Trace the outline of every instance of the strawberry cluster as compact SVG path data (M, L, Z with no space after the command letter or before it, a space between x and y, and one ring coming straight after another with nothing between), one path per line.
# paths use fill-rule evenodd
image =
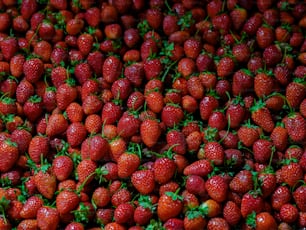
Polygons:
M286 0L104 0L0 0L0 230L57 230L110 229L123 230L217 230L238 229L251 230L306 229L306 147L306 41L305 37L306 19L306 5L304 1Z

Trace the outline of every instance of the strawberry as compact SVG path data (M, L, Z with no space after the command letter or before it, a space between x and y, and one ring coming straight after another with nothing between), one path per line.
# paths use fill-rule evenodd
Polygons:
M20 11L23 18L26 19L30 19L30 18L33 14L34 13L38 10L38 3L34 0L27 0L22 2Z
M279 63L282 59L283 55L280 47L276 45L271 45L267 47L266 47L263 52L263 59L268 67L274 66Z
M95 189L92 195L92 200L95 205L100 208L107 206L110 202L111 198L111 195L109 189L104 187L99 187Z
M24 103L23 108L24 115L26 116L29 121L33 122L37 120L42 114L43 112L42 103L42 99L41 97L37 95L33 95Z
M197 175L189 175L186 180L186 190L191 193L195 195L197 195L201 197L205 195L206 195L205 182L203 178Z
M219 142L215 141L209 141L209 142L205 144L204 149L204 154L205 159L206 159L211 162L215 165L223 165L224 161L224 150L222 146Z
M187 86L189 94L196 99L201 99L203 98L205 89L204 88L201 82L201 81L200 77L197 77L193 76L189 78L187 82Z
M247 20L243 26L242 31L246 33L251 36L255 35L259 27L261 26L262 22L262 14L258 13L255 13L254 15L247 19Z
M146 102L148 107L152 112L156 113L160 113L162 110L164 106L164 102L162 93L160 92L155 91L151 92L148 92L145 96L145 102Z
M291 187L295 186L298 182L298 181L303 179L303 171L300 164L296 163L288 163L290 164L284 165L281 168L281 175L282 181L289 185Z
M187 149L186 140L182 132L181 132L177 130L170 130L166 135L166 141L168 145L174 153L183 155L184 154L185 154Z
M253 189L253 183L252 174L250 171L246 170L241 170L234 176L229 185L230 190L237 193L242 194L246 193L251 190Z
M272 93L272 92L274 85L274 80L271 75L273 73L263 72L258 72L254 79L254 90L257 96L260 97L266 96Z
M299 143L303 143L306 139L306 133L305 128L306 124L305 120L301 114L297 112L293 112L295 113L288 114L283 120L289 136L292 140L293 141Z
M86 137L87 133L87 131L84 125L80 122L72 122L67 128L66 133L67 141L70 145L72 147L76 147L80 145Z
M192 163L185 168L183 173L187 176L190 175L196 175L204 177L211 173L213 169L209 161L205 159L200 159L202 160L198 160Z
M241 97L240 96L236 96L235 98L230 101L229 101L227 109L225 114L229 124L231 128L238 128L243 120L244 120L245 115L245 111L244 104Z
M156 159L153 166L154 177L155 181L159 183L160 184L164 184L171 180L171 179L174 175L176 170L176 166L175 161L167 157L162 157Z
M234 226L238 224L241 218L241 213L240 209L238 205L232 201L227 201L224 206L223 209L223 216L226 221L227 221L230 226Z
M241 29L241 28L244 24L248 17L248 13L246 9L239 7L237 7L230 11L230 16L232 23L233 28L237 31Z
M297 220L299 216L299 210L293 205L289 203L282 205L282 206L280 210L280 216L281 220L287 223L295 223Z
M305 201L304 203L305 197L305 193L306 187L302 185L295 189L295 191L293 193L293 197L296 204L299 210L302 210L300 211L305 212L306 208Z
M95 95L89 95L85 97L83 101L82 99L82 108L85 115L89 115L99 113L103 106L103 103L99 97Z
M3 56L6 61L9 61L15 54L18 50L18 43L16 38L14 37L8 37L1 41L0 44L0 48L2 52Z
M57 180L62 181L68 179L71 174L73 170L73 162L71 158L67 156L60 155L55 158L52 163L52 170Z
M182 211L183 205L182 201L182 197L176 193L170 192L166 192L165 194L161 195L158 201L157 212L157 214L159 218L161 221L165 221L171 218L178 216L181 211Z
M116 222L117 223L122 224L131 223L132 219L133 221L134 211L134 206L132 204L128 203L122 203L117 206L114 211L114 219Z
M56 97L57 107L61 110L65 110L71 102L72 103L77 97L77 90L74 85L74 80L71 79L67 79L67 82L63 84L60 85L57 89L56 93Z
M155 211L155 206L153 206L152 199L151 197L143 195L141 195L138 200L138 205L135 209L134 214L134 220L137 224L142 225L146 225L149 223L153 216L153 211Z
M0 19L2 23L0 27L0 32L4 32L10 27L11 21L11 15L7 12L3 11L5 12L1 12L0 17Z
M81 122L83 120L84 114L82 107L79 103L75 102L71 102L67 107L65 111L67 115L68 120L72 123L75 122Z
M115 99L126 100L129 96L132 90L132 85L130 81L126 78L122 78L120 79L119 79L114 82L113 83L111 87L111 91Z
M157 58L152 58L148 57L143 63L143 68L146 79L148 80L159 77L162 71L163 67L161 60Z
M284 126L284 124L282 124L280 125L275 127L271 133L270 137L276 149L280 151L284 151L287 147L288 143L288 134L287 130Z
M82 85L89 79L90 79L93 73L93 72L89 64L87 63L79 63L75 66L74 70L74 74L78 82Z
M65 191L61 191L56 197L56 208L60 215L68 213L74 210L78 207L79 202L79 198L77 194L76 193L72 191L64 190Z
M32 160L36 163L39 163L41 159L41 157L46 157L49 153L50 146L49 145L49 139L46 137L37 135L33 137L29 144L28 151L28 153L31 159Z
M263 49L267 48L268 46L272 45L275 39L275 34L273 28L268 25L265 24L258 28L258 29L256 33L256 41L259 47Z
M11 140L17 144L19 152L21 153L26 152L28 151L28 147L30 142L32 138L32 134L25 128L16 128L11 134Z
M249 90L253 89L254 81L252 74L249 70L245 69L241 69L237 71L236 71L233 76L232 89L233 95L236 96L240 95L244 95L249 92Z
M231 57L225 56L226 57L222 57L219 62L218 62L216 66L217 74L220 78L224 78L230 75L234 72L235 64L234 60Z
M266 107L265 103L263 101L259 100L250 108L252 119L253 120L255 124L259 125L264 131L271 133L273 130L275 126L275 124L273 120L270 112Z
M94 135L87 138L82 142L81 147L81 154L83 159L88 158L89 158L94 161L101 161L108 154L110 149L108 141L101 136L99 135Z
M88 183L94 179L94 175L95 171L97 168L97 164L93 161L89 159L83 159L78 165L76 169L78 177L80 183L84 183L84 182L88 184Z
M40 194L42 194L45 198L50 199L52 198L56 190L56 177L48 172L44 172L40 170L39 172L34 175L34 180L36 187ZM39 213L39 210L38 211Z
M263 211L264 203L264 201L262 197L256 194L252 194L249 192L243 195L241 203L241 211L242 217L246 218L247 216L253 212L259 213Z
M25 79L32 83L36 82L40 79L44 72L43 62L38 58L31 58L27 60L26 60L23 65L23 70L25 77Z
M211 95L206 95L201 101L199 105L201 119L204 120L208 120L213 111L214 110L218 108L219 104L219 102L215 96Z
M288 187L287 187L283 185L279 185L274 191L271 196L271 204L273 209L277 211L279 211L282 205L287 203L291 201L292 195Z
M248 122L244 125L240 126L237 133L238 135L239 140L247 147L251 147L256 140L259 139L260 135L259 129L258 126L253 125L249 122L251 121L249 119Z
M298 108L303 99L306 97L306 89L305 84L304 84L302 79L300 78L294 78L292 82L291 82L287 85L285 94L289 105L292 108Z
M8 138L0 142L0 156L3 160L1 162L0 166L0 170L2 173L5 172L9 171L14 165L18 159L19 155L18 147L16 143L17 142L10 141L12 140Z
M260 230L269 229L274 229L274 230L278 229L276 220L275 219L269 212L261 212L257 214L256 215L254 222L255 220L256 229ZM251 215L252 217L252 214Z
M66 131L66 130L68 127L68 123L63 114L51 114L48 120L46 131L46 135L50 137L52 137L61 134Z
M90 34L85 33L80 35L79 35L77 39L77 44L78 48L83 55L86 56L89 54L93 46L94 39L92 35Z
M137 87L141 86L143 80L145 75L144 66L145 65L139 62L135 62L130 65L126 67L125 67L124 71L124 75L133 85Z
M220 217L213 217L215 218L211 218L208 222L207 225L207 229L228 229L226 230L230 229L229 225L224 218Z
M37 214L38 209L43 206L43 200L37 196L32 196L28 198L24 204L20 212L20 216L25 219L28 219L35 218Z
M177 69L180 74L185 78L189 77L192 73L194 73L196 69L196 65L194 60L190 58L184 57L178 62L177 67L178 65Z
M165 124L166 126L171 128L172 127L175 125L179 124L180 122L183 118L183 112L180 106L175 104L167 104L163 109L161 113L161 119Z
M3 96L0 99L0 113L4 115L12 114L16 114L17 112L17 106L15 100L15 99L9 97Z
M268 163L269 160L273 151L272 146L273 148L272 142L268 140L263 139L259 139L255 141L252 147L253 149L254 158L256 162L264 164L264 163Z
M188 230L199 229L204 229L207 223L207 222L204 217L202 217L200 212L194 211L189 211L185 217L184 218L184 229Z
M92 114L88 116L87 116L85 120L85 127L88 133L92 134L99 133L101 132L102 126L103 125L101 119L100 115L96 114Z
M57 209L46 206L42 206L44 207L39 208L37 214L37 224L39 228L39 229L46 230L56 230L58 225L60 221L59 211L58 213Z
M212 199L220 203L226 200L229 187L227 183L224 178L218 175L216 175L209 178L208 179L205 183L205 187L208 194Z
M117 131L120 136L124 138L129 138L138 133L140 126L141 122L140 121L136 116L131 113L127 112L125 112L121 117L118 122L117 127Z
M118 176L121 178L127 178L129 177L136 171L140 164L140 158L137 154L126 152L122 154L121 154L117 161L118 171Z
M106 58L103 64L103 67L102 74L104 78L107 82L112 83L116 81L119 77L121 74L123 65L119 58L118 58L114 56L110 56Z
M20 229L38 229L38 224L36 219L24 219L26 220L22 220L18 225L17 228Z
M122 154L126 151L127 147L127 142L123 139L124 138L118 137L109 142L110 148L110 155L113 161L117 162L121 154Z

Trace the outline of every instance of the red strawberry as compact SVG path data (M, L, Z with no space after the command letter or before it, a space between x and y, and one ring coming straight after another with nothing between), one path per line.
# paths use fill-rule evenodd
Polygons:
M135 210L134 213L134 220L137 224L141 225L145 225L149 223L153 216L153 212L155 211L155 206L153 206L153 201L152 203L153 198L148 196L145 196L141 195L138 200L138 205Z
M40 230L56 230L58 225L60 221L60 216L57 210L57 209L45 206L44 206L40 208L37 213L37 224Z
M143 94L141 92L137 91L136 91L132 93L131 94L128 99L127 102L127 107L132 110L136 111L143 106L144 102L145 102L145 98Z
M154 176L155 181L159 183L160 184L164 184L171 180L171 179L174 175L176 170L176 166L175 161L167 157L162 157L156 159L153 166Z
M204 177L211 173L213 169L209 161L205 159L201 159L201 160L196 161L192 163L185 168L183 173L187 176L188 175L196 175Z
M279 211L282 205L288 203L292 198L291 192L290 192L289 188L283 185L279 185L272 194L271 197L271 204L273 209L277 211Z
M161 221L165 221L171 218L178 216L180 212L181 212L183 208L182 197L175 193L171 192L167 192L161 196L160 197L158 201L157 212L157 214L159 218Z
M170 145L171 150L176 153L182 155L186 153L187 149L186 140L182 132L181 132L177 130L170 130L166 135L166 140L169 147Z
M78 82L82 85L89 79L92 77L93 73L93 72L89 64L84 62L85 63L79 63L75 66L74 71L75 78L76 78Z
M159 77L162 71L163 67L161 60L157 58L148 58L144 61L143 65L144 73L147 80L148 80Z
M207 223L206 219L200 215L202 214L196 211L189 211L185 217L184 220L184 229L188 230L199 229L204 229Z
M88 133L92 134L99 133L101 132L102 126L103 125L101 119L100 115L96 114L92 114L88 116L87 116L85 120L85 127Z
M129 96L132 90L132 85L130 81L126 78L121 78L112 83L111 90L111 91L115 99L126 100Z
M273 73L263 72L258 72L254 79L254 90L257 96L260 97L266 96L270 95L273 91L274 85L274 80L271 75Z
M201 197L207 194L206 191L205 186L205 182L203 178L197 175L189 175L186 180L186 190L191 193L195 195L197 195Z
M153 191L155 187L155 183L154 174L152 170L142 169L144 170L139 170L134 172L131 177L131 181L133 185L137 190L139 192L142 194L149 194Z
M226 57L222 57L220 61L218 62L216 66L217 74L219 77L224 78L230 75L234 72L235 65L234 60L230 57L224 56Z
M22 2L20 11L23 18L26 19L30 19L30 18L33 14L34 13L38 10L38 3L34 0L26 0Z
M238 128L243 120L244 120L245 115L245 111L244 104L241 97L237 96L235 98L230 101L226 111L226 116L228 120L229 124L231 128Z
M153 147L157 142L161 134L161 128L157 120L147 119L143 121L140 126L140 132L141 138L145 145L149 147Z
M297 220L299 216L299 210L293 205L289 203L282 205L282 206L280 210L280 216L281 220L287 223L295 223Z
M180 106L175 104L167 104L163 109L161 113L161 119L165 124L166 126L171 128L172 127L175 125L178 125L183 118L184 115L182 110Z
M72 147L76 147L80 145L85 139L87 134L87 131L84 125L80 122L72 122L67 128L66 133L67 141L70 145Z
M256 13L248 19L243 26L242 31L246 32L247 34L251 36L255 35L259 27L261 26L262 22L262 14L258 13Z
M228 183L226 181L222 176L216 175L211 177L205 182L205 187L208 194L212 199L220 203L226 200L229 187Z
M71 123L76 122L81 122L83 120L84 114L82 107L79 103L75 102L71 102L67 107L65 111L67 115L67 117Z
M28 147L30 142L32 138L32 134L25 128L18 128L14 130L11 135L11 140L16 143L17 143L18 148L20 153L26 152L28 151Z
M275 39L275 34L273 28L268 25L265 24L258 28L258 29L256 33L256 41L259 47L263 49L268 47L268 46L272 45Z
M248 15L248 13L246 9L238 7L236 7L230 12L230 16L232 23L232 25L236 31L240 30L241 28L244 24L247 19Z
M154 92L148 92L145 96L145 100L149 109L153 112L156 113L160 113L162 110L164 106L164 102L162 93L157 91L152 91Z
M200 100L201 99L203 98L205 89L204 88L201 82L201 79L202 78L193 76L189 78L187 82L187 86L189 94L196 99Z
M279 63L282 59L283 55L280 47L276 45L271 45L267 47L266 47L263 52L263 59L268 67L274 66Z
M304 84L302 79L300 78L294 78L293 81L288 84L286 88L286 98L290 107L294 108L298 108L303 99L306 97L306 89L305 84Z
M135 62L130 65L126 67L125 67L124 71L124 75L133 85L137 87L141 86L142 82L143 81L145 72L144 71L144 64L143 64L139 62Z
M107 82L112 83L116 81L119 77L121 75L122 69L122 64L119 58L118 58L114 56L109 56L109 57L105 59L103 66L103 71L102 73L103 77Z
M293 193L293 197L296 204L300 211L305 212L306 208L306 205L304 201L305 200L305 196L306 192L305 194L306 187L302 185L298 187Z
M0 42L0 46L4 59L7 61L11 60L11 59L15 54L18 50L18 43L16 38L14 37L7 37L2 41Z
M301 143L305 142L306 138L306 131L305 126L306 128L306 122L302 115L300 113L296 112L288 115L283 120L289 136L294 142Z
M24 219L26 220L22 220L18 225L17 228L20 229L38 229L38 224L36 219Z
M210 116L213 111L214 110L218 108L219 104L219 102L215 96L210 95L206 95L201 101L199 105L201 119L204 120L208 120Z
M76 169L78 176L79 181L80 183L84 183L85 182L87 184L91 182L94 178L94 174L96 169L97 169L97 164L93 161L89 159L83 159L78 165Z
M53 175L47 172L40 171L34 175L34 180L36 187L40 194L42 194L45 198L50 199L52 198L56 190L56 177ZM39 210L38 211L39 213Z
M46 131L46 135L50 137L51 137L64 133L68 127L68 123L63 114L51 114L48 120Z
M17 144L10 139L6 139L0 142L0 158L4 160L1 160L0 169L1 173L9 171L14 165L18 159L19 155L18 147Z
M261 212L256 215L255 226L256 224L256 229L260 230L269 229L274 230L278 229L276 220L275 219L269 212Z
M224 206L223 209L223 214L224 218L228 223L230 226L234 226L238 224L241 218L241 213L240 209L238 205L232 201L227 201Z
M130 223L133 221L134 211L134 206L130 203L122 203L117 206L114 211L114 221L115 219L116 223L123 224Z
M33 95L27 100L23 106L23 110L24 114L27 118L29 121L33 122L37 120L42 114L43 112L42 103L42 99L41 97L37 95Z
M255 124L259 125L263 130L270 133L271 132L272 132L275 126L275 124L272 118L272 116L269 110L270 109L267 109L264 102L260 100L259 100L250 108L252 119L253 120Z
M5 11L0 14L0 19L2 23L0 27L0 32L4 32L10 27L11 23L11 16L7 11L6 13Z
M85 97L83 101L82 99L82 108L85 115L89 115L99 113L103 106L103 103L99 97L95 95L89 95Z
M196 69L196 65L194 60L190 58L184 57L178 62L177 66L177 71L185 78L189 77L192 73L194 73Z
M87 138L82 142L81 147L81 155L83 159L88 158L89 158L94 161L100 161L106 157L109 152L110 149L108 141L101 136L99 135L94 135Z
M67 179L68 179L71 174L73 170L73 162L71 158L67 156L60 155L56 157L55 158L52 163L52 170L58 181L63 181Z
M4 115L12 114L16 114L17 112L17 106L15 100L15 99L8 97L4 96L0 98L0 113Z
M32 58L25 61L23 66L23 70L25 77L25 79L32 83L36 82L40 79L44 72L44 68L43 63L40 59L36 58Z
M9 62L9 66L11 75L18 78L23 74L23 65L25 61L25 57L24 56L20 54L16 54L15 56L11 57L10 61Z
M234 176L229 185L231 191L241 194L242 194L246 193L252 189L253 189L253 183L252 174L250 171L246 170L241 170Z
M56 108L57 104L56 103L56 88L54 87L47 87L42 97L42 101L44 109L48 111L49 112Z
M295 186L298 182L298 181L303 179L303 171L300 164L298 163L290 163L286 165L284 165L282 166L281 171L281 177L282 181L289 185L291 187Z
M255 141L253 145L253 150L254 158L256 162L264 164L264 163L268 163L270 158L273 151L272 146L273 148L272 142L268 140L263 139L259 139Z
M128 112L125 112L121 117L118 122L117 127L117 131L120 136L124 138L129 138L139 132L140 125L141 123L139 119L132 114Z
M65 110L71 102L72 103L77 97L77 90L74 85L74 81L72 79L68 79L66 83L60 85L57 90L56 93L56 100L58 108L62 110Z
M236 71L233 76L232 89L233 95L236 96L240 95L244 95L249 92L249 90L253 89L253 87L254 81L252 77L252 73L248 70L244 69L239 69L241 70Z
M263 212L264 205L264 201L262 197L258 195L254 195L250 193L245 193L242 198L241 205L241 211L242 217L246 218L247 216L253 212L260 213L262 210Z
M230 229L229 225L228 224L224 218L220 217L213 217L215 218L211 218L208 222L207 225L207 229Z
M206 159L211 162L215 165L223 165L224 161L224 150L222 146L219 142L213 141L209 141L209 142L205 144L204 149L204 154L205 159Z
M241 142L247 147L251 147L256 140L260 138L259 137L260 135L258 126L256 126L249 123L251 122L247 122L245 125L241 126L238 130L238 137Z
M117 162L118 170L118 176L121 178L125 178L129 177L136 171L140 164L140 159L138 155L137 154L125 152L119 157Z
M94 40L93 36L90 34L85 33L80 35L79 35L77 39L77 44L78 48L83 55L85 56L89 54L92 48Z
M36 163L40 163L41 159L41 157L46 157L49 153L50 146L49 145L49 139L46 137L37 135L33 137L29 144L28 151L28 153L31 159L32 160Z
M104 187L99 187L95 189L92 195L92 200L95 205L100 208L107 206L110 202L111 198L111 195L109 189Z
M65 191L61 191L56 197L56 208L60 215L69 213L74 210L78 207L80 201L78 195L73 191L63 190Z

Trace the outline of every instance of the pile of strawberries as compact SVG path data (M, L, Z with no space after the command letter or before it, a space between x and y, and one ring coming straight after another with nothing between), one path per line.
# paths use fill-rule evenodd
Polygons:
M306 42L305 38L306 20L306 2L297 0L148 0L21 0L0 0L0 230L36 230L64 229L69 230L97 229L114 230L201 230L253 229L260 230L285 230L306 228L306 98Z

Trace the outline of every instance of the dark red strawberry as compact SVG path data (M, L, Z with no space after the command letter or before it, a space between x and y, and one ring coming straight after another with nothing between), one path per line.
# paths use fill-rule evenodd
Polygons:
M248 19L243 26L242 31L246 32L247 34L251 36L255 35L259 27L261 26L262 22L262 14L258 13L256 13Z
M112 83L116 81L119 77L121 75L122 69L122 64L119 58L118 58L114 56L110 56L104 60L103 69L102 71L103 77L107 82Z
M305 128L306 124L305 120L301 114L297 112L287 115L283 120L289 136L294 142L303 143L306 139L306 133Z
M74 87L74 82L72 79L68 79L66 83L60 85L57 90L56 93L56 100L58 108L62 110L65 110L71 102L72 103L77 97L77 90L75 86Z
M223 209L223 215L225 220L227 221L230 226L234 226L239 223L239 222L241 218L241 213L240 209L238 205L232 201L227 201L224 206Z
M179 124L180 123L184 116L183 112L180 106L175 104L167 104L163 109L161 113L161 119L165 124L166 126L171 128L172 127Z
M154 190L155 186L155 180L153 171L148 169L142 169L144 170L139 170L134 172L131 177L131 181L136 190L142 194L149 194Z
M186 140L182 132L181 132L177 130L170 130L166 135L166 140L169 147L170 145L171 150L175 153L180 154L182 155L186 153L187 149L187 145Z
M44 172L40 170L39 172L34 175L34 180L36 187L40 194L42 194L45 198L50 199L53 197L56 190L56 177L48 172ZM39 213L39 210L38 211Z
M24 62L23 69L24 74L26 79L27 80L32 83L36 82L40 79L44 72L44 68L43 63L40 59L36 58L30 58Z
M37 224L40 229L45 230L53 230L57 229L57 227L60 221L60 216L57 210L57 209L46 206L40 207L37 213Z
M128 112L125 112L121 117L118 122L117 127L117 131L120 136L124 138L129 138L139 132L140 125L141 123L139 119L132 114Z
M254 80L250 71L246 69L241 69L237 71L236 71L233 76L232 89L233 96L244 95L253 89Z
M298 108L303 99L305 98L306 94L306 88L304 82L303 84L303 79L299 78L294 78L293 81L288 84L286 88L286 98L288 102L290 107L294 108Z
M280 47L272 44L264 49L263 54L263 59L268 67L274 66L279 63L282 59L283 55Z
M247 216L253 212L259 213L262 211L263 211L264 206L264 202L263 198L259 195L256 194L254 195L249 192L250 193L245 193L242 198L241 205L241 211L242 217L246 218Z
M201 115L202 120L208 120L210 116L214 109L215 110L219 106L219 102L217 98L214 96L212 91L212 95L206 95L201 101L199 105L200 113L200 117Z
M12 168L18 159L19 155L19 153L17 145L15 142L11 141L11 139L6 139L0 142L0 156L3 160L1 162L0 167L0 171L3 172L1 173L6 172Z
M247 193L249 191L253 189L253 183L252 174L250 171L246 170L242 170L236 174L231 181L229 185L231 191L241 194Z
M211 198L216 201L221 203L227 199L227 195L229 188L229 186L225 179L221 176L220 175L216 175L211 177L205 182L205 187L207 192L210 197Z
M156 159L153 166L154 177L155 181L159 183L160 184L164 184L171 180L175 173L176 169L176 166L175 161L167 157L162 157Z

